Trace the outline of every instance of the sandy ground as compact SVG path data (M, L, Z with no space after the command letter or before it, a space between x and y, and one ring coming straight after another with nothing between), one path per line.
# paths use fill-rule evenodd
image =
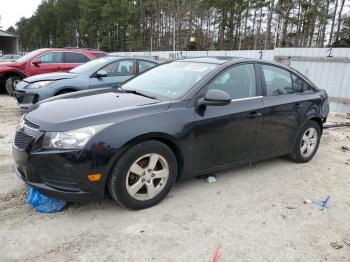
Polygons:
M350 241L350 151L341 151L342 146L350 146L350 128L338 128L325 131L318 153L312 161L306 164L295 164L283 158L274 159L216 174L218 182L209 184L203 180L193 179L177 183L167 198L158 205L147 210L131 211L118 207L114 201L107 199L99 203L70 204L62 212L53 214L43 214L37 213L25 203L25 185L14 175L11 154L11 139L21 114L13 99L3 95L0 98L0 172L0 261L212 261L213 249L219 244L221 251L220 261L350 261L350 246L343 242ZM328 193L331 197L329 210L321 211L317 205L302 203L304 198L317 199L324 198ZM343 247L337 250L331 246L332 242L340 243ZM342 120L339 116L331 120Z

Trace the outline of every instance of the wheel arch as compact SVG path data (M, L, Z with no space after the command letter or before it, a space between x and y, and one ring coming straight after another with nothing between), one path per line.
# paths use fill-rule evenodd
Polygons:
M316 122L320 127L321 134L322 136L323 130L323 125L324 121L322 117L322 116L314 114L310 114L312 115L308 115L300 125L294 138L293 143L291 147L292 149L296 141L296 140L301 131L303 126L309 121L311 120Z
M5 81L10 77L14 76L18 76L22 78L23 79L27 77L25 74L19 71L9 71L11 72L7 72L1 75L0 80L0 82Z
M153 132L151 133L141 134L133 138L127 142L122 146L123 150L122 151L114 161L116 163L123 154L129 149L133 146L142 142L150 140L155 140L163 143L169 147L171 149L175 156L177 160L177 178L178 180L181 176L183 170L184 164L184 156L182 151L174 138L170 135L165 133Z
M80 90L74 87L63 87L65 88L61 88L57 90L56 90L53 96L59 95L64 92L68 91L71 92L75 92Z
M307 121L311 121L310 120L317 122L319 124L321 132L322 135L323 131L323 124L324 122L322 118L318 116L313 116L307 119Z

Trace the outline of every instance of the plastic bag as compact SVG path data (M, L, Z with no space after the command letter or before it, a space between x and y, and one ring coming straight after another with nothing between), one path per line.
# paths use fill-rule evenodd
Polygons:
M39 192L38 190L31 186L28 186L27 191L27 204L29 204L33 206L37 212L45 213L49 213L58 212L62 210L66 204L67 203L63 200L58 199L47 196Z

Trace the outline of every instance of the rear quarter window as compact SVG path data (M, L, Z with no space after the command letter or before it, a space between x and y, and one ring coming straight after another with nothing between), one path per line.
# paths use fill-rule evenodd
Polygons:
M67 52L63 55L65 55L65 63L84 63L91 60L90 58L89 58L85 55L81 53L71 52Z
M106 53L93 53L91 54L97 58L103 57L107 56Z

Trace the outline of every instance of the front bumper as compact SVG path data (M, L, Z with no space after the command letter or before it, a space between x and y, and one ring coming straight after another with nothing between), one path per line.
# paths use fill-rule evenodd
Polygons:
M39 94L32 93L28 93L24 91L15 91L14 94L14 96L17 100L19 106L24 109L28 108L39 101Z
M102 200L104 197L104 191L107 174L106 168L102 165L98 166L94 164L94 158L93 154L79 150L55 150L45 151L39 148L44 132L31 128L25 127L24 130L17 131L12 146L12 153L15 164L15 169L16 173L25 183L34 187L44 194L61 199L74 202L79 201ZM94 182L89 181L87 176L92 173L102 173L102 180Z

